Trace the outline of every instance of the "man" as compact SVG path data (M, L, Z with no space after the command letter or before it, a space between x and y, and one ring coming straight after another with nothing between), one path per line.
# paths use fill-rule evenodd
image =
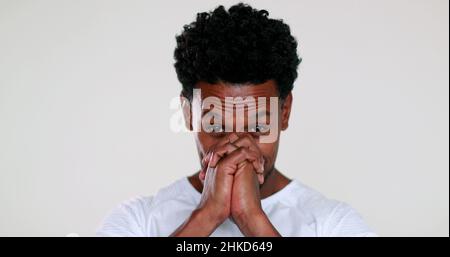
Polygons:
M270 19L266 10L259 11L247 5L238 4L226 10L222 5L211 12L198 13L196 21L184 27L184 31L177 38L177 46L175 50L175 66L178 77L182 85L181 100L187 128L194 132L199 156L201 161L201 171L187 178L181 179L161 190L153 197L138 198L121 205L107 217L97 233L101 236L367 236L374 235L355 210L346 204L328 199L296 180L290 180L275 168L280 132L287 129L293 98L291 92L300 60L297 54L297 42L291 34L289 27L280 20ZM244 117L239 117L237 110L244 106ZM257 113L258 121L251 119L252 113ZM207 108L210 104L220 106L211 110Z

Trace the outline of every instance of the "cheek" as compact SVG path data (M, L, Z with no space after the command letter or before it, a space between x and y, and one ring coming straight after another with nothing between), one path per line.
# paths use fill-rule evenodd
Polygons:
M277 149L276 144L258 144L263 155L265 159L266 163L266 165L272 165L276 156Z
M216 144L218 140L216 138L212 137L206 133L199 132L201 133L196 133L196 141L197 147L200 153L203 155L209 150Z

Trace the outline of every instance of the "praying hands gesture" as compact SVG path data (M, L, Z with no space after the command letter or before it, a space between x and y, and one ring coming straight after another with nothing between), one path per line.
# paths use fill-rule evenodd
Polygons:
M228 218L231 218L245 236L280 236L265 214L262 209L259 189L259 185L264 183L264 160L261 153L254 140L250 135L245 135L239 136L234 132L220 140L220 141L204 155L202 162L202 169L198 176L203 183L203 190L201 200L198 207L192 214L171 236L208 236L221 224Z

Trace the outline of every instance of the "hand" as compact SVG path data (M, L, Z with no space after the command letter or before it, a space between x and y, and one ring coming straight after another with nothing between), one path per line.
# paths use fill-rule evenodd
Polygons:
M199 209L205 209L220 221L222 222L231 215L231 198L234 176L240 163L251 162L254 168L259 171L261 179L263 170L263 162L260 153L250 150L250 148L240 147L240 145L246 143L234 134L232 134L223 140L203 158L202 163L203 168L199 176L204 185L201 200L199 205Z
M202 163L202 169L199 176L203 184L203 189L200 204L191 214L170 236L209 236L224 220L230 216L231 204L231 196L233 181L233 176L236 170L236 166L233 162L237 163L245 159L242 152L241 155L227 156L226 160L222 161L220 165L214 162L210 165L212 159L219 159L214 155L223 157L224 155L238 149L229 143L238 140L237 135L232 134L219 141L216 146L203 156Z
M216 147L205 155L202 161L202 169L199 175L200 179L204 185L201 200L198 207L184 223L171 234L171 236L208 236L227 218L231 216L235 219L242 232L246 235L263 235L268 236L279 235L275 229L260 208L260 202L258 182L262 184L264 181L263 170L264 172L264 160L258 147L250 140L253 138L243 137L239 138L236 134L232 133L218 143ZM255 207L259 205L260 215L251 217L249 213L257 213L253 211L259 208ZM236 185L243 190L233 190ZM252 196L246 197L249 192ZM254 187L250 186L253 182ZM233 198L238 200L233 201Z
M258 176L258 180L260 184L264 184L264 166L265 162L261 152L253 138L251 136L247 135L239 137L234 133L231 133L226 139L219 142L215 148L207 153L202 160L202 167L204 167L199 174L199 180L203 183L205 179L207 171L207 166L215 167L220 160L225 156L235 150L242 147L247 148L251 151L253 151L258 155L257 159L253 161L253 165Z
M249 162L246 161L239 164L236 172L234 176L233 186L231 200L231 215L235 223L240 227L245 224L247 219L255 217L256 215L263 214L263 211L261 205L260 193L258 179L253 167Z
M260 196L259 185L264 182L264 178L263 174L264 168L264 161L262 154L255 141L250 135L244 135L237 139L231 140L230 144L235 147L226 146L222 147L227 150L220 150L216 153L220 153L212 156L209 163L212 167L217 163L221 162L228 157L222 157L230 154L234 151L245 149L253 156L257 156L256 160L253 158L249 158L237 164L232 186L231 205L231 217L238 226L243 234L247 236L280 236L267 217L262 209Z
M272 224L262 209L258 181L252 167L248 162L245 162L240 165L234 176L232 198L231 209L232 217L242 233L246 236L281 236Z

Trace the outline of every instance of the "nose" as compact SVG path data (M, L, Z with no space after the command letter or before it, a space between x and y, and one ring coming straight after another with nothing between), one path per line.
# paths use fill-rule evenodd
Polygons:
M247 135L251 135L250 134L249 132L235 132L238 137L243 137Z
M236 132L236 134L239 138L244 137L251 137L253 138L258 136L258 134L254 132L250 132L246 131L247 132Z

